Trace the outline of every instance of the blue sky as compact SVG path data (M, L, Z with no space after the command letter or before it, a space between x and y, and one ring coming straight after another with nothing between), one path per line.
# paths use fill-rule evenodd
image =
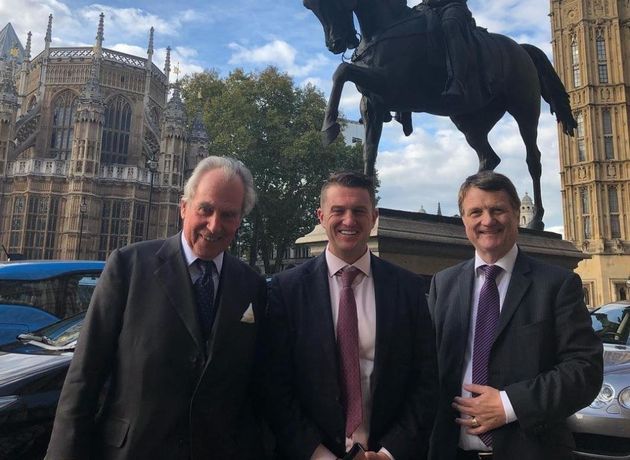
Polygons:
M32 56L42 51L48 15L53 14L53 46L87 46L93 44L100 12L105 14L105 47L140 56L146 56L149 27L155 27L154 60L158 66L163 67L166 46L172 47L172 65L179 64L180 76L213 68L225 75L238 66L248 71L260 70L271 64L290 74L298 85L313 83L328 95L331 76L341 57L330 54L325 47L321 26L312 13L304 8L301 0L233 0L222 2L216 0L177 2L172 0L127 2L118 0L95 3L83 0L0 0L0 27L10 21L25 46L27 32L32 31ZM399 124L385 124L376 166L381 176L381 207L417 211L422 206L429 212L435 212L439 201L444 215L457 213L456 196L459 184L477 169L477 157L448 118L415 114L413 135L405 138ZM542 0L469 0L468 4L478 24L493 32L508 35L517 41L530 43L544 50L551 59L549 3ZM545 221L547 230L560 231L563 224L560 189L557 131L555 120L543 100L539 131L539 145L543 158L543 200L546 210ZM532 195L531 181L526 168L524 147L512 118L508 114L491 131L490 142L503 160L497 171L511 176L521 196L526 192ZM358 118L359 95L350 83L344 90L341 109L348 118ZM410 7L419 1L407 0Z

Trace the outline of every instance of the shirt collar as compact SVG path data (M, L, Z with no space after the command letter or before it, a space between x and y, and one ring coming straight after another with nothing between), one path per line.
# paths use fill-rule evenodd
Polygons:
M334 255L327 246L325 253L326 261L328 269L328 274L330 278L336 275L338 271L349 265L355 266L357 268L366 276L370 276L371 272L371 264L370 251L366 249L365 253L356 261L352 264L350 264Z
M494 265L500 266L506 273L512 273L518 253L518 248L516 244L514 245L503 257L496 261ZM488 265L479 255L476 251L475 254L475 274L478 268L484 265Z
M194 253L188 242L185 238L183 232L181 232L181 244L184 254L187 265L189 268L198 258ZM219 253L213 260L218 274L222 273L221 272L224 254L224 252Z

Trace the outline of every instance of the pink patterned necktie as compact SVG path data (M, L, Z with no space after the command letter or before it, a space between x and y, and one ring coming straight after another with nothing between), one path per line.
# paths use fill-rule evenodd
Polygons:
M351 266L347 266L341 271L342 289L340 295L337 329L337 340L339 351L339 358L342 400L346 413L346 436L350 437L362 421L362 404L359 356L359 348L357 310L352 283L361 270Z
M474 384L484 385L488 385L488 368L490 353L496 331L499 323L500 307L500 301L499 294L496 282L496 278L503 269L496 265L484 265L479 268L485 273L485 281L480 291L475 330L475 334L473 350L472 380ZM493 447L492 436L491 432L487 432L479 435L480 439L489 447Z

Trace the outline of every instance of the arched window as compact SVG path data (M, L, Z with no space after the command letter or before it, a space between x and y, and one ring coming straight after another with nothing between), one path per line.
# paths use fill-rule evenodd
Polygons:
M571 44L571 52L573 75L573 85L575 89L581 86L580 62L579 50L577 41L575 37L574 37Z
M123 96L117 96L108 102L105 113L105 122L103 130L102 143L101 164L126 164L128 152L132 112L131 106Z
M596 48L598 64L598 76L600 84L604 84L608 83L607 59L606 58L606 46L604 38L602 37L600 33L596 40Z
M578 162L582 162L586 160L586 152L584 134L584 117L582 112L580 112L576 115L577 129L576 137L577 147L577 156Z
M74 118L77 104L77 98L72 91L66 90L57 96L53 103L52 133L50 143L50 154L53 158L65 160L69 158L71 153L73 137Z

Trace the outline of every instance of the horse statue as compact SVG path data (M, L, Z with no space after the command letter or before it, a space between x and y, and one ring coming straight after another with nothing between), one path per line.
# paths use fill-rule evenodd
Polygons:
M479 170L494 170L501 160L488 142L488 133L507 111L516 121L526 149L526 160L533 183L535 214L528 227L540 230L544 229L540 180L542 171L540 152L537 146L537 127L540 114L540 95L547 101L565 133L572 136L577 124L573 117L565 88L543 51L531 45L517 43L505 36L490 33L476 26L471 32L475 44L466 83L469 94L462 104L454 104L441 95L448 77L444 42L439 17L432 9L422 5L411 8L402 0L304 0L304 5L316 15L323 27L327 48L336 55L356 47L350 62L342 62L333 74L333 84L326 111L322 129L324 145L329 144L339 135L338 110L343 87L346 82L353 82L362 95L360 109L365 131L364 155L364 172L372 177L383 123L391 120L391 111L395 112L407 136L411 133L411 112L422 112L449 117L478 155ZM359 42L354 26L353 13L357 19L362 36Z

